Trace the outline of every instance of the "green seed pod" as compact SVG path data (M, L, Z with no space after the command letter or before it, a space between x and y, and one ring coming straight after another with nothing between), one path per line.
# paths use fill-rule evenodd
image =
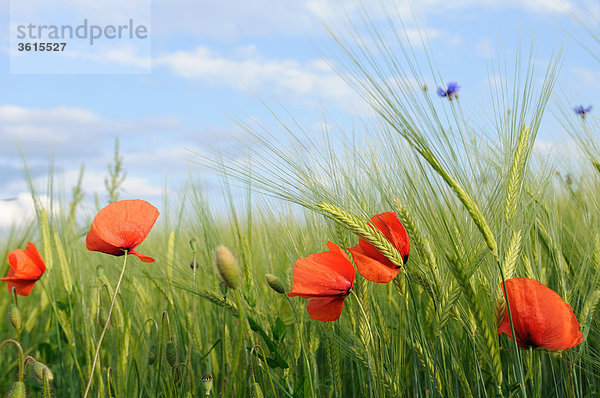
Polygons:
M253 398L263 398L264 396L261 388L259 384L255 382L252 382L250 386L250 397Z
M43 382L45 376L46 380L49 382L53 381L53 374L49 367L45 364L32 358L30 361L31 363L32 371L33 375L38 382Z
M177 350L175 344L172 340L169 340L166 345L166 357L168 364L172 367L176 366L177 358Z
M271 288L278 293L283 294L285 293L285 288L282 281L276 276L272 274L268 273L265 276L266 281Z
M196 237L192 237L194 238L191 238L189 243L190 243L191 248L193 252L193 253L197 253L199 248L199 241Z
M20 330L22 324L22 320L21 313L17 305L13 303L9 304L8 315L9 322L16 330Z
M99 278L101 278L105 276L104 269L103 265L99 264L96 268L97 276Z
M26 396L26 391L25 384L22 382L15 382L12 386L7 396L7 398L25 398Z
M205 396L209 396L211 392L213 385L213 379L212 375L208 374L207 374L202 377L202 381L205 393Z
M150 347L148 354L148 363L149 365L153 365L156 361L158 357L158 347L156 344L152 344Z
M100 306L98 310L97 318L99 325L103 328L105 327L108 321L108 313L104 307Z
M223 281L227 284L228 287L234 289L238 287L242 276L242 272L237 260L231 251L225 246L221 245L215 249L215 264L218 272Z

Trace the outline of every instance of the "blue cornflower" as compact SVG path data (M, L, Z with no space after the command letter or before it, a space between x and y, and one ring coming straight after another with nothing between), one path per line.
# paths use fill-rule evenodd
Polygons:
M590 104L586 109L583 105L579 105L573 108L573 109L575 113L583 118L585 118L585 115L590 112L591 112L592 108L592 107Z
M460 88L460 87L457 82L448 82L446 85L446 90L442 87L438 87L437 92L437 94L441 97L448 97L449 100L451 100L455 97L458 97L458 92Z

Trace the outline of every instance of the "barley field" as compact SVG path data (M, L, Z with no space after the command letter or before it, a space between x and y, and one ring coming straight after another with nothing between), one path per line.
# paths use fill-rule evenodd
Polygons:
M344 66L339 72L368 105L374 117L364 120L359 116L348 126L326 124L320 137L311 136L285 111L271 110L279 126L276 133L259 122L233 116L245 139L231 142L234 151L193 154L189 179L176 189L166 189L161 204L135 200L135 191L122 195L127 167L117 148L109 166L105 189L110 202L85 203L81 182L65 193L54 186L51 168L48 187L38 187L28 179L36 207L36 219L7 230L0 241L1 275L11 276L0 295L0 361L0 393L10 397L398 397L593 397L600 391L600 140L600 124L592 109L569 102L567 87L555 88L565 54L560 46L544 64L535 57L534 46L523 45L516 59L502 59L492 66L504 78L480 96L491 99L489 109L464 108L460 84L445 78L433 56L417 60L401 26L393 25L394 37L383 37L366 16L346 27L330 27L332 55ZM547 118L556 118L579 146L574 161L537 150L535 139ZM219 182L222 195L217 201L208 194L201 176L207 173ZM600 35L587 28L590 58L600 53ZM30 241L37 249L24 250Z

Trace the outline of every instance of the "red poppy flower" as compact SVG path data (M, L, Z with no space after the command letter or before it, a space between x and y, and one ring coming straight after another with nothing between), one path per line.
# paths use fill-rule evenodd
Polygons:
M298 296L309 299L307 310L312 319L323 321L333 321L339 318L342 311L344 300L348 295L353 287L355 276L354 267L345 252L332 242L327 242L328 251L311 255L306 258L300 258L296 261L294 270L292 291L287 295L291 297Z
M93 221L92 226L86 238L86 245L88 250L120 256L126 252L137 256L142 262L154 262L153 258L139 253L134 250L148 235L159 215L159 211L149 203L143 200L122 200L110 204L98 212Z
M401 266L393 263L373 246L364 239L360 238L358 245L348 249L351 252L358 271L361 275L372 282L383 283L389 282L400 272ZM405 264L408 260L410 245L409 238L407 233L395 212L386 212L375 216L370 219L369 223L380 231L392 244L400 253Z
M540 347L550 350L564 350L578 345L582 340L584 336L579 330L579 323L570 306L555 292L538 281L533 279L514 278L505 281L517 343L521 348ZM512 336L509 316L507 311L498 329L498 335L504 333L508 336Z
M46 266L37 249L33 243L28 243L26 250L18 249L8 254L8 260L10 267L6 277L0 279L0 281L6 281L8 284L8 291L12 291L12 287L16 288L16 293L23 296L28 296L31 292L35 283L45 272Z

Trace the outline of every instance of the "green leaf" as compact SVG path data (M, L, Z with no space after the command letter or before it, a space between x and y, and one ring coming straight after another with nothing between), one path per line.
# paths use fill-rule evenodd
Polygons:
M293 398L303 398L305 394L304 390L304 386L306 378L305 376L301 376L297 381L295 386L294 387Z
M275 323L272 328L272 332L273 338L277 343L278 345L283 341L285 336L287 332L287 328L283 321L282 321L280 317L277 317Z

